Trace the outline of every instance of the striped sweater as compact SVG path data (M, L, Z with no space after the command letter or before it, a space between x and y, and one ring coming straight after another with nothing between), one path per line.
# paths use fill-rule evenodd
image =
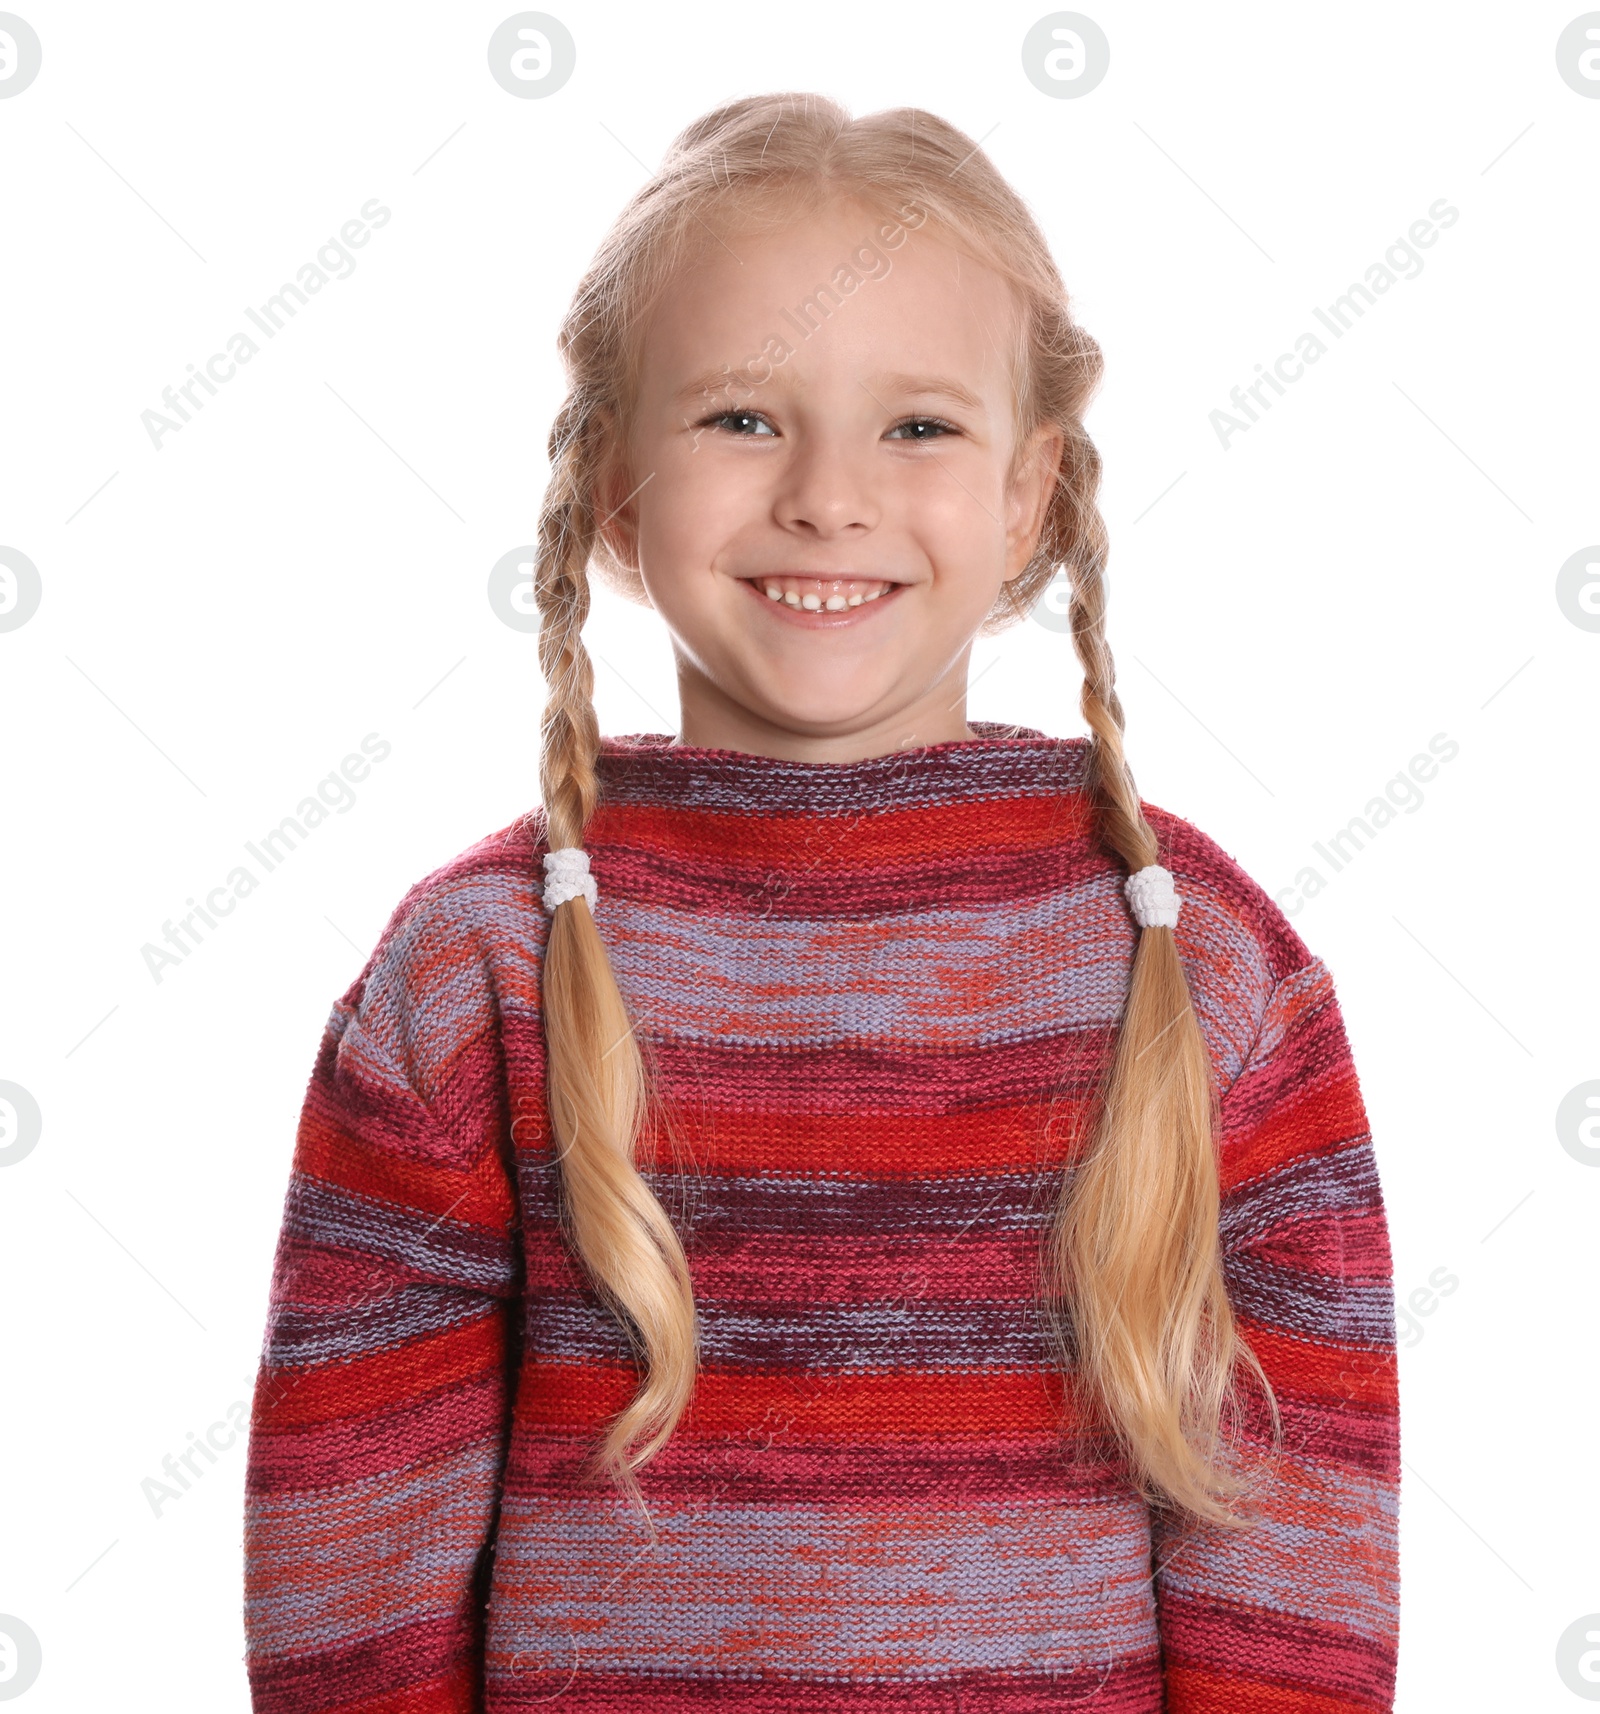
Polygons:
M1242 1714L1392 1709L1397 1637L1398 1418L1390 1244L1367 1120L1331 978L1267 895L1212 841L1179 817L1145 805L1184 904L1176 934L1221 1094L1222 1237L1230 1298L1283 1410L1283 1449L1247 1535L1181 1527L1137 1498L1104 1437L1062 1438L1085 1415L1038 1313L1038 1251L1072 1139L1109 1061L1137 934L1083 790L1086 741L974 721L975 737L846 764L780 761L643 734L604 740L599 804L585 836L599 890L596 920L660 1080L656 1135L683 1141L645 1173L685 1238L700 1319L701 1368L690 1408L666 1450L639 1473L652 1528L582 1462L636 1383L628 1345L565 1240L547 1117L540 1011L542 811L483 840L410 890L327 1023L300 1118L251 1426L245 1547L245 1612L253 1706L264 1714L693 1710L715 1700L758 1713L846 1710Z

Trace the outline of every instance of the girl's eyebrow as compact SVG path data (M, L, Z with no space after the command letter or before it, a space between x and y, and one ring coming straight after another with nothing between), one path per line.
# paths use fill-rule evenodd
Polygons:
M728 391L735 384L739 384L749 391L755 391L748 383L738 383L738 378L727 365L716 369L709 370L684 384L672 396L672 403L682 403L696 397L706 397Z
M879 374L871 378L871 389L908 395L942 397L980 413L985 409L981 399L965 386L953 378L940 376L921 376L896 372Z
M897 393L903 395L941 397L981 414L985 411L981 399L962 383L951 377L890 372L876 374L863 384L872 393ZM721 394L735 388L753 395L758 387L742 381L726 366L708 371L684 384L673 396L674 403Z

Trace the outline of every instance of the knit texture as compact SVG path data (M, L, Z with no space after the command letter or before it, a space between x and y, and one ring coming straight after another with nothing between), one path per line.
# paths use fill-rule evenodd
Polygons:
M253 1412L245 1544L245 1612L253 1708L266 1714L695 1710L1028 1714L1092 1705L1101 1714L1316 1714L1392 1709L1397 1639L1398 1412L1390 1244L1367 1119L1331 978L1269 897L1215 843L1178 816L1144 806L1185 905L1174 933L1213 1060L1221 1110L1222 1239L1231 1301L1282 1409L1284 1447L1254 1496L1262 1521L1246 1535L1177 1526L1141 1502L1058 1358L1038 1295L1040 1242L1114 1043L1138 932L1084 792L1086 741L973 721L976 737L854 763L788 763L641 734L604 741L600 801L583 838L599 888L596 918L663 1096L646 1174L686 1241L700 1319L702 1365L691 1407L665 1451L639 1473L653 1528L581 1463L636 1383L628 1342L587 1281L565 1234L546 1106L540 1007L544 817L537 811L475 845L409 891L327 1024L300 1119Z

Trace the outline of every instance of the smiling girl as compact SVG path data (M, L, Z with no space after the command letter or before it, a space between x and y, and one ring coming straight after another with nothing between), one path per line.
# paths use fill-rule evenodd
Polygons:
M968 1710L1316 1714L1392 1708L1397 1638L1398 1419L1389 1237L1367 1120L1332 979L1267 895L1206 834L1137 795L1107 640L1098 457L1082 421L1101 368L1032 216L968 137L921 109L855 119L820 96L736 101L691 125L603 243L560 332L570 391L555 425L538 552L543 804L413 887L328 1022L299 1127L251 1432L245 1609L254 1707L284 1713L534 1709ZM1087 737L967 719L971 644L1026 615L1064 572ZM679 732L601 736L583 634L591 568L662 617L678 667Z

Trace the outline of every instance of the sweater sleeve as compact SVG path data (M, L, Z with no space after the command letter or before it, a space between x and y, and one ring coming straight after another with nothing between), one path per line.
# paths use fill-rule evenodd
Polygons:
M252 1706L260 1714L461 1714L482 1708L482 1621L506 1439L519 1276L514 1197L493 1090L492 1041L472 1043L472 958L419 912L402 924L398 912L367 969L331 1012L301 1111L271 1289L269 1322L254 1395L246 1486L244 1615Z
M1155 1514L1153 1567L1169 1714L1331 1714L1392 1710L1397 1659L1399 1430L1394 1299L1387 1223L1364 1104L1330 974L1319 959L1277 982L1250 1055L1222 1101L1220 1156L1224 1268L1237 1323L1272 1385L1282 1418L1283 1444L1251 1495L1260 1520L1245 1534L1176 1523L1167 1512ZM1270 1421L1250 1376L1245 1448L1252 1457L1270 1451Z

